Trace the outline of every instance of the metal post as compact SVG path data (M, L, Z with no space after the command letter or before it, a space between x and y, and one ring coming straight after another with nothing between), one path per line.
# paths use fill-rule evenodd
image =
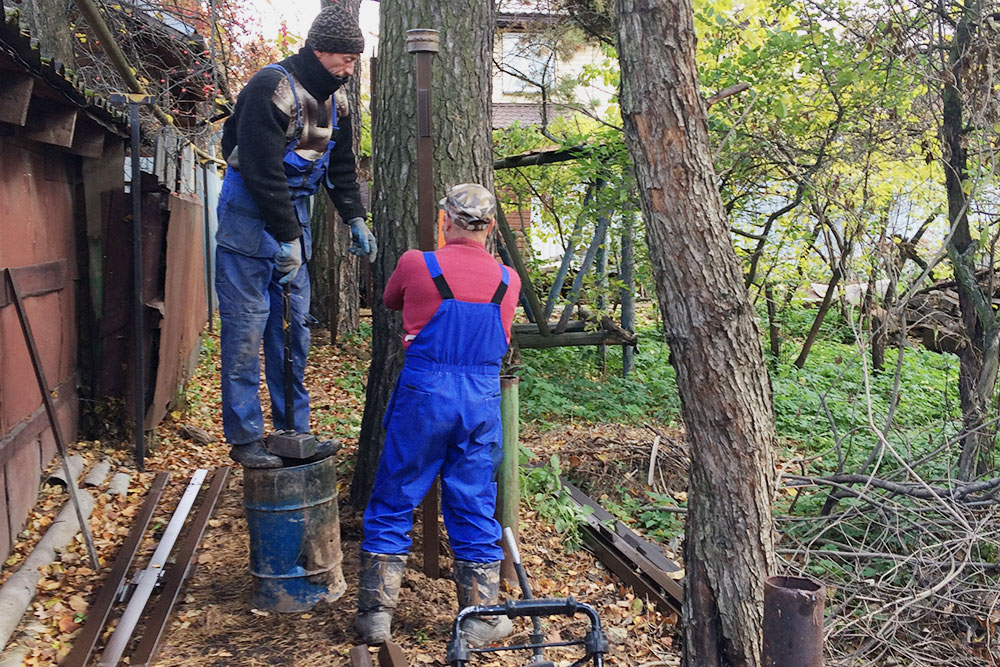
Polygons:
M142 271L142 194L141 190L139 105L154 105L154 98L140 94L113 94L109 100L115 104L129 104L129 110L131 137L130 147L131 165L132 225L133 239L133 320L134 334L133 403L135 450L136 464L139 471L145 471L144 459L145 455L144 428L145 408L144 352L144 301L142 293L143 276Z
M432 56L439 51L439 32L432 29L412 29L407 31L406 50L415 56L416 76L418 231L418 248L423 251L436 250L435 215L433 145L431 107ZM439 483L435 481L422 503L423 531L423 568L426 576L436 578L440 576L438 519L439 509Z
M503 457L499 466L497 478L498 490L497 517L503 529L510 528L516 541L519 532L518 513L520 496L519 479L519 378L511 375L501 376L501 401L500 405L502 429L502 447ZM519 580L512 554L504 541L504 557L501 567L502 577L512 585Z
M634 215L630 210L624 214L621 244L621 279L623 283L621 297L621 324L623 329L634 332L635 324L635 292L634 269ZM627 378L634 370L634 347L627 345L622 346L623 353L622 374Z
M205 268L206 296L208 329L211 334L214 328L213 317L214 310L213 305L212 272L211 239L211 232L208 191L208 166L206 163L202 165L203 181L203 208Z
M35 374L39 392L46 412L61 461L63 472L66 478L67 490L83 536L92 567L96 572L101 569L100 564L88 523L83 514L78 495L77 481L72 474L68 462L68 453L56 410L52 398L52 391L45 376L41 358L38 351L19 287L14 276L14 269L9 268L4 271L9 286L12 298Z
M763 634L764 664L769 667L823 667L823 622L826 591L824 585L814 579L802 577L772 576L766 579L764 593L764 625Z

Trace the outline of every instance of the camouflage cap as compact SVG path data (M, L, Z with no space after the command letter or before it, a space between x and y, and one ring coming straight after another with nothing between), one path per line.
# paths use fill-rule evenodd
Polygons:
M481 185L470 183L454 185L440 201L440 205L458 226L464 229L478 231L486 229L496 216L496 200L492 193Z

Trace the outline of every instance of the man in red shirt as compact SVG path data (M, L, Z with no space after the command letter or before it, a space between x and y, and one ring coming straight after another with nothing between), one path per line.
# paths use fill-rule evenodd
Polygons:
M413 513L440 472L442 482L442 510L454 556L454 574L460 607L493 603L497 599L502 553L499 543L502 529L494 518L496 499L495 471L502 457L499 370L509 343L510 329L520 289L519 276L494 260L484 245L495 219L496 200L488 190L474 183L453 186L441 203L446 246L435 252L407 251L401 258L384 291L383 302L391 309L402 310L406 358L384 418L386 438L371 497L365 512L356 629L366 644L384 643L390 639L390 625L409 548ZM466 625L466 635L473 646L481 646L507 636L513 630L509 618L477 619Z

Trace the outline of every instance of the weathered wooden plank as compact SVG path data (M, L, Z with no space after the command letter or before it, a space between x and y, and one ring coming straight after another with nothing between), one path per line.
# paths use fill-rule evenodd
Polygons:
M40 142L65 148L72 148L79 111L73 108L56 106L51 101L36 99L30 108L23 134L25 138Z
M32 443L37 443L38 437L51 427L43 405L39 407L7 433L0 437L0 466L4 465L17 450ZM57 410L67 402L76 400L76 386L77 378L75 374L55 389L54 400Z
M4 72L4 86L0 88L0 122L24 126L26 121L35 79L27 75L10 72Z
M536 332L515 332L516 337L519 347L523 349L560 347L565 346L612 345L636 345L635 341L625 340L614 332L600 330L592 332L585 331L573 332L566 332L544 336Z
M22 293L22 298L34 297L63 289L69 282L68 265L65 259L58 260L20 267L12 268ZM14 300L6 281L0 282L0 308L7 306Z
M107 131L96 123L89 121L85 115L81 115L77 123L76 131L69 152L81 156L95 159L102 157Z

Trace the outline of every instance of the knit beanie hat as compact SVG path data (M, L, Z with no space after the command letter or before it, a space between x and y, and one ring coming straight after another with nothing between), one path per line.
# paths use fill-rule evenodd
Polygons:
M364 49L364 37L357 16L353 16L345 0L338 1L334 0L331 4L323 8L314 20L307 35L307 44L317 51L333 53L352 54L361 54Z

